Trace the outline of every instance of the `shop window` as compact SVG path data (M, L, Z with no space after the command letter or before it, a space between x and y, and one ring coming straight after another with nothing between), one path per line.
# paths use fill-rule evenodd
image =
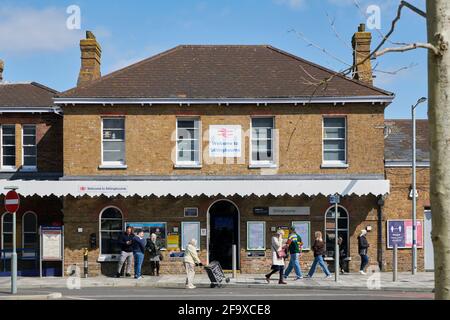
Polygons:
M4 213L1 218L1 249L4 250L12 249L13 243L13 219L12 214L8 213Z
M16 152L15 125L0 125L1 137L1 158L0 169L5 170L15 170L16 166Z
M31 250L24 252L24 255L28 255L32 256L36 253L32 250L38 250L37 224L37 215L33 212L28 212L23 215L22 221L22 244L24 249Z
M100 215L100 253L103 255L120 254L121 250L119 243L119 238L123 230L123 219L122 212L118 208L114 207L108 207L103 210Z
M182 166L195 166L200 165L200 121L197 119L177 119L177 133L176 160L176 164Z
M22 132L22 144L23 166L23 170L35 170L37 166L37 156L36 133L36 125L24 125Z
M328 164L347 164L346 147L346 117L333 117L331 118L323 118L323 163Z
M334 257L335 247L335 206L331 206L327 211L325 215L325 227L326 243L327 257ZM344 207L338 206L338 237L342 237L343 241L342 242L341 248L345 251L348 257L349 251L349 220L348 213Z
M125 165L125 118L102 118L102 165L115 166Z
M257 118L252 118L251 143L251 164L273 164L274 160L274 149L273 151L274 139L273 133L274 129L274 117L263 118L259 117Z

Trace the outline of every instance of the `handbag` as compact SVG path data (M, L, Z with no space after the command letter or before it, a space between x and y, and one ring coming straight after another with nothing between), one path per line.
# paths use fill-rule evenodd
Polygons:
M160 253L159 256L160 261L163 261L164 259L162 253Z

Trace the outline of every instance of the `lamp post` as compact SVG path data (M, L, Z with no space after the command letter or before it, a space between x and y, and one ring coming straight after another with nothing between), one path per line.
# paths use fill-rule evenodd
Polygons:
M417 212L416 207L417 203L416 190L416 127L415 110L418 105L427 101L427 98L423 97L418 99L417 103L411 107L412 121L412 225L413 223L412 230L413 234L412 235L412 273L414 276L417 272L417 222L416 224L417 216L416 218Z

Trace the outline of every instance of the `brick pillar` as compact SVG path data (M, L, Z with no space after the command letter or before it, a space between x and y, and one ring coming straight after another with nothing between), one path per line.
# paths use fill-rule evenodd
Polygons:
M81 58L81 67L78 79L78 86L81 86L93 81L101 77L101 72L100 68L101 62L101 48L95 37L93 33L87 30L86 35L86 39L82 39L80 42Z

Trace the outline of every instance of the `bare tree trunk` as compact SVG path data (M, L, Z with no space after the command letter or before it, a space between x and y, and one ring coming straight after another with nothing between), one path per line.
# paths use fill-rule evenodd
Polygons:
M441 50L441 56L429 51L428 66L429 112L429 121L431 149L431 205L433 214L432 223L432 235L435 259L435 298L450 300L450 54L447 43L450 39L450 0L427 0L427 10L428 42Z

